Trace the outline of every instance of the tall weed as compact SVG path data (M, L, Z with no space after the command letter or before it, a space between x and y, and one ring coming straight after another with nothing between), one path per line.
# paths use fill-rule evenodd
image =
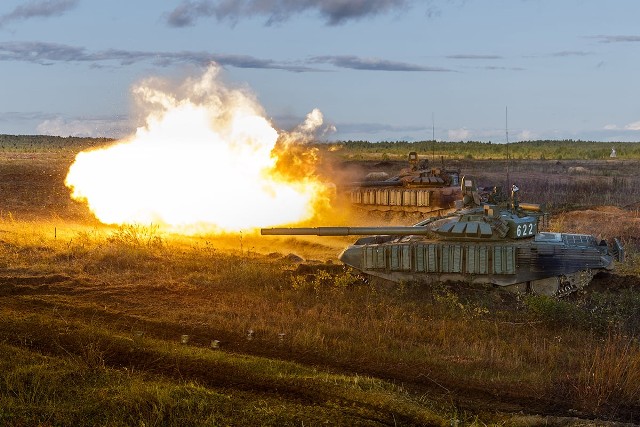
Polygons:
M580 363L580 370L573 384L577 400L583 408L590 410L597 414L603 413L614 414L618 409L626 407L636 407L640 402L640 346L636 340L618 333L612 333L600 344L585 354Z

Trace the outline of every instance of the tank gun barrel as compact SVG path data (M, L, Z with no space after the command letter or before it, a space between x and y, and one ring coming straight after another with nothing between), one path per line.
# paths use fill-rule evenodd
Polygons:
M405 236L412 235L425 235L430 234L430 230L426 227L402 226L390 226L388 227L319 227L297 228L265 228L261 229L261 235L306 235L327 236L374 235L401 235Z

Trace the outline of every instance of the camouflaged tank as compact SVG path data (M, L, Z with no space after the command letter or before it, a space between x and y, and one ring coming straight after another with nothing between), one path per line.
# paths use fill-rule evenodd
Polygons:
M482 284L491 284L518 292L528 292L553 296L562 296L587 286L596 272L613 269L614 260L624 261L623 245L615 238L608 243L591 235L539 231L546 217L539 205L518 202L515 184L510 202L502 206L482 201L471 179L463 178L462 186L463 198L455 212L445 216L429 218L412 226L398 227L335 227L262 229L262 235L308 235L331 236L365 235L343 251L339 257L343 263L368 275L395 282L416 281L426 283L453 281Z
M456 200L460 198L460 176L459 171L442 167L428 167L427 159L419 160L416 152L410 152L409 157L409 166L401 170L397 176L390 177L385 173L370 173L364 181L352 183L349 187L348 194L350 204L355 208L363 211L376 212L430 213L435 214L439 212L452 211Z

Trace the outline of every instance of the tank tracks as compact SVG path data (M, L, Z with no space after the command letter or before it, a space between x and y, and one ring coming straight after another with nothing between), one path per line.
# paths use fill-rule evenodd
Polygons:
M539 295L546 295L560 298L577 291L589 285L596 272L590 269L585 269L574 273L547 278L509 286L505 287L509 290L516 292L520 292L524 291Z

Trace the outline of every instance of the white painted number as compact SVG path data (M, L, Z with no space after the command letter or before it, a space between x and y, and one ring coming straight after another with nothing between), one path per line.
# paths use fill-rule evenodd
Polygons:
M533 229L533 223L528 223L530 224L522 224L518 225L516 229L516 233L517 237L523 237L530 236L534 234Z

